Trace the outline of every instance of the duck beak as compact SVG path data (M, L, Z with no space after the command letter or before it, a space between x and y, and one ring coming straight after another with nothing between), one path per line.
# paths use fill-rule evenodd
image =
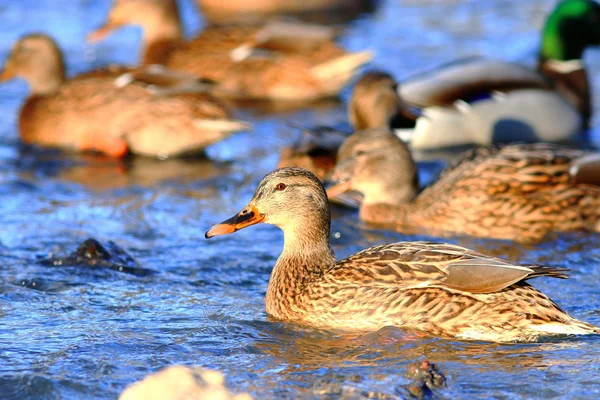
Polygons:
M259 211L253 203L250 203L242 210L234 216L210 228L205 234L205 238L208 239L215 236L224 235L232 233L249 226L263 222L265 218Z
M329 199L334 199L338 196L342 194L351 190L352 188L352 184L351 180L346 180L346 181L334 183L333 185L327 188L326 192Z
M0 82L2 82L13 79L15 76L15 74L11 71L8 69L4 69L0 71Z
M106 24L98 29L93 31L87 35L86 40L89 43L95 43L100 41L104 39L111 33L115 30L121 27L121 25L108 22Z

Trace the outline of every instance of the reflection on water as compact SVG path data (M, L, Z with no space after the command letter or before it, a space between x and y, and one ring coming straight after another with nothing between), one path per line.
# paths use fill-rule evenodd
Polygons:
M89 155L71 155L19 147L14 117L28 90L22 82L14 81L0 87L0 313L0 397L9 399L38 398L115 398L126 385L168 364L200 365L223 371L234 392L248 391L260 398L397 398L405 395L407 365L423 358L437 364L449 381L440 398L597 398L597 371L600 366L600 341L596 338L559 340L517 345L460 342L414 335L392 327L365 334L317 331L269 320L264 311L264 297L269 275L283 243L281 232L272 226L258 226L215 241L204 241L204 230L244 207L262 176L275 167L280 150L298 140L298 126L345 125L345 105L335 101L305 111L277 103L281 116L264 106L240 110L238 117L252 121L255 130L235 135L208 149L206 158L161 161L141 158L117 161ZM399 79L461 56L485 55L533 62L540 24L555 0L443 1L383 0L377 10L348 25L340 39L349 50L371 48L376 55L373 67L392 71ZM70 74L110 63L136 63L139 30L127 29L96 46L83 43L84 34L100 24L111 1L23 0L0 5L0 58L5 56L16 37L31 31L51 32L65 49ZM573 233L532 246L459 237L450 241L484 252L526 263L544 263L572 269L571 280L537 279L533 283L578 318L600 325L600 249L597 236ZM110 268L89 268L82 265L50 266L43 260L66 256L88 237L114 242L153 274L126 274ZM435 238L374 230L358 222L354 211L337 207L333 209L332 242L339 258L375 244L400 240L430 240ZM188 35L200 26L191 1L180 2ZM600 51L588 51L586 58L598 94ZM434 161L419 164L426 182L434 179L442 164ZM598 142L598 129L591 136Z

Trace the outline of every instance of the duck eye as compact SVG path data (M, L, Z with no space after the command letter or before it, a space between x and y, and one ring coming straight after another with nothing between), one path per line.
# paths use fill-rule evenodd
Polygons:
M286 187L287 186L283 183L278 183L275 187L276 190L281 191L285 189Z

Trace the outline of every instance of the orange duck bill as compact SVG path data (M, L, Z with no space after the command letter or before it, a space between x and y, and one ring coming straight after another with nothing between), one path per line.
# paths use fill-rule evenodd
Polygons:
M0 82L3 82L15 78L15 74L11 71L8 69L0 69Z
M327 195L329 199L334 199L342 194L351 190L352 188L352 184L351 180L347 180L345 181L337 182L333 182L331 186L329 186L326 190Z
M205 238L208 239L215 236L224 235L232 233L249 226L263 222L265 218L253 204L249 204L236 215L210 228L205 234Z
M91 32L87 35L86 40L90 43L95 43L105 39L109 34L118 29L121 28L121 25L108 22L105 25Z

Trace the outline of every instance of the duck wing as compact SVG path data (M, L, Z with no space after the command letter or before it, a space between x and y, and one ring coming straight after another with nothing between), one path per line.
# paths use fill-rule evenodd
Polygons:
M595 153L593 154L589 154L573 161L570 166L569 173L576 184L587 184L600 187L600 153Z
M473 148L463 153L451 164L442 171L436 184L445 183L455 186L460 183L470 182L475 185L488 187L498 186L498 190L490 192L490 194L511 192L528 193L562 184L586 183L600 185L600 155L589 151L574 149L558 145L546 143L535 143Z
M503 91L527 88L533 88L550 89L548 82L537 72L519 64L498 60L493 60L482 58L469 58L443 65L431 71L414 76L402 82L398 88L399 95L407 103L417 107L448 106L459 100L469 100L489 93L493 91Z
M404 289L424 287L444 287L471 293L489 293L499 291L515 283L537 277L545 276L565 279L568 269L534 265L518 265L505 260L485 255L456 245L427 242L400 242L369 248L341 261L326 273L326 277L335 281L364 286L400 287Z

